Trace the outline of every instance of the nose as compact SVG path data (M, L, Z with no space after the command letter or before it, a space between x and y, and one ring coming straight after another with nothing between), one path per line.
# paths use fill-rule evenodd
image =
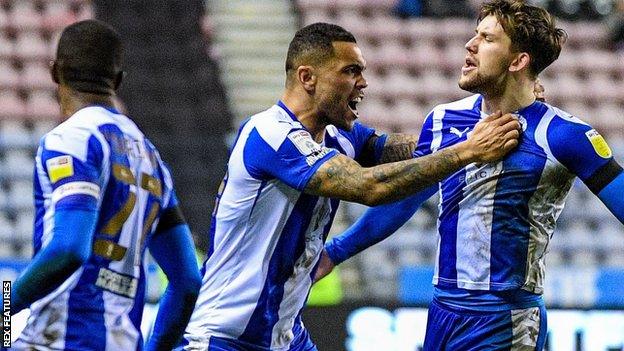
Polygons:
M365 79L363 75L361 75L356 84L359 89L363 89L367 87L368 85L368 83L366 79Z
M471 53L475 53L477 50L476 51L477 45L477 38L478 37L474 36L465 44L465 49Z

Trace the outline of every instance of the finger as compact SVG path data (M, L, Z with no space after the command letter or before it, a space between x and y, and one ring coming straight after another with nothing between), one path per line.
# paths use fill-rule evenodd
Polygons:
M521 127L520 123L516 120L512 120L499 127L500 128L499 130L503 133L505 133L513 130L518 131L522 128Z
M519 138L520 134L518 130L511 130L504 135L504 139L508 141L511 140L516 140Z
M489 122L501 117L502 113L500 110L489 115L482 120L483 121Z
M497 119L491 122L493 125L497 126L501 126L514 121L518 119L517 118L515 115L507 113L503 115Z
M517 139L511 139L506 142L503 147L504 152L506 153L517 147L519 142L518 141Z

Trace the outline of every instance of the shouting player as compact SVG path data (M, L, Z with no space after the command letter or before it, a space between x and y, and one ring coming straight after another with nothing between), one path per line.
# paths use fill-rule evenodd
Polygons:
M408 200L371 209L348 230L328 243L316 278L326 275L333 266L387 237L409 219L419 205L438 190L441 198L438 226L439 238L434 277L434 299L430 305L424 350L542 350L545 342L546 314L542 297L544 278L544 257L568 192L577 176L595 193L617 218L624 223L624 174L601 135L590 126L560 109L536 100L533 91L537 75L558 58L566 33L556 27L553 18L543 9L515 0L495 0L482 5L476 31L465 47L467 51L459 82L459 87L476 94L465 99L437 106L427 117L414 155L418 157L441 152L469 138L476 123L490 111L514 112L523 124L519 147L498 162L469 164L431 188Z
M316 350L300 319L325 238L336 210L337 198L372 205L399 199L419 191L472 162L489 162L500 158L517 144L519 123L509 115L493 114L477 125L469 139L430 156L366 168L360 165L371 165L404 144L400 136L377 136L373 130L355 122L357 115L356 105L361 100L367 84L363 76L366 63L353 35L338 26L318 22L299 30L290 44L286 61L286 87L281 99L275 106L248 119L241 127L230 157L226 175L218 196L212 222L209 256L203 267L203 283L195 310L185 334L184 350Z
M24 330L12 348L18 350L139 350L144 348L140 328L145 292L144 256L147 247L170 280L157 317L158 326L147 346L148 350L166 350L174 347L189 319L201 282L189 229L179 209L170 173L154 147L132 121L114 108L115 91L121 82L122 45L118 34L107 24L92 19L72 24L62 32L52 70L52 77L57 84L61 111L66 120L42 138L36 157L34 182L36 215L34 235L35 257L14 285L11 306L13 314L30 306L31 313Z

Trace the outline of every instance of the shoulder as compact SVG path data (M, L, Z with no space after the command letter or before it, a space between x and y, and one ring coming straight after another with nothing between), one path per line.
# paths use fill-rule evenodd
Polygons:
M474 109L476 104L480 103L482 99L481 95L475 94L465 98L444 104L440 104L434 107L430 112L430 114L436 113L436 112L440 113L444 113L446 111L455 111L470 110Z
M293 130L303 130L303 125L299 122L294 120L284 111L276 105L267 110L252 116L243 128L245 130L249 133L253 130L255 130L260 138L275 150L279 149L279 148ZM297 138L297 135L292 136Z

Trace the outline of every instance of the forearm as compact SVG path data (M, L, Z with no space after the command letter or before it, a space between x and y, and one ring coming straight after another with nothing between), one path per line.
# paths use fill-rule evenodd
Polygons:
M150 251L169 279L169 284L159 307L153 333L146 347L147 350L171 350L181 336L192 314L201 284L201 279L195 256L195 250L188 225L182 224L156 233L150 243Z
M601 190L598 194L598 196L601 200L619 221L624 224L624 198L622 195L624 192L624 173L621 173Z
M12 302L12 313L16 313L55 290L75 272L89 256L91 249L91 242L90 238L95 227L98 212L85 210L57 210L54 217L55 221L54 233L50 243L37 254L31 263L13 285Z
M146 351L165 350L169 350L173 349L181 336L188 322L193 311L198 294L197 290L193 288L175 287L169 284L164 294L159 307L159 312L155 324L154 330L150 339L146 346Z
M392 133L387 135L382 151L380 159L378 163L381 164L411 159L412 157L418 141L418 136L416 135L399 133Z
M465 143L461 143L427 156L409 160L381 165L369 168L361 168L353 160L341 155L336 156L323 164L312 178L306 187L306 192L322 196L331 197L373 206L398 200L422 190L435 183L473 161L473 154Z
M391 235L408 221L421 205L425 201L435 193L437 189L436 185L401 201L370 208L350 227L343 233L331 239L325 246L328 255L334 264L336 265L385 239Z

